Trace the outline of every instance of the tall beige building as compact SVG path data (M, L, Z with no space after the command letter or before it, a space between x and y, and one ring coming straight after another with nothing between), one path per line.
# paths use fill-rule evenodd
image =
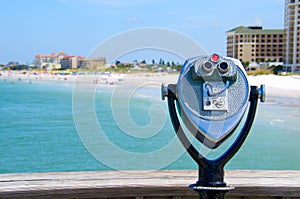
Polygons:
M300 30L300 1L298 0L286 0L285 3L285 10L284 31L285 38L284 43L285 47L284 56L284 66L286 66L286 69L292 71L300 71L300 58L299 54L300 44L300 34L299 36Z
M248 27L240 26L228 31L227 32L227 56L236 58L244 62L256 62L256 63L272 61L273 62L283 62L284 46L284 33L283 29L264 29L260 26L252 26Z

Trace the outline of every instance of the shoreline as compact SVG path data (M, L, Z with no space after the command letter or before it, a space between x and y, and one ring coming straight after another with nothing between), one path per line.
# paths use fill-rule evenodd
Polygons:
M257 76L248 76L248 81L250 86L256 86L260 87L263 84L265 84L266 90L266 98L270 97L275 98L280 97L299 98L300 101L300 75L292 76L287 76L265 75L259 75ZM143 75L139 74L137 75L133 74L131 75L125 76L125 80L132 83L151 82L157 83L160 86L163 82L165 85L172 84L176 84L178 79L179 74L167 74Z
M61 75L41 74L37 74L7 73L2 72L0 77L0 81L7 81L13 83L18 81L23 82L25 81L29 83L42 82L48 81L53 82L61 83L66 82L74 82L83 81L86 83L96 84L100 86L103 85L129 85L134 86L145 85L150 84L155 87L160 87L163 82L165 85L172 84L176 84L178 79L179 74L155 73L147 73L125 74L102 74L80 75ZM266 96L268 102L268 98L280 98L284 97L300 99L300 75L288 76L264 75L260 75L256 76L248 76L249 85L255 85L259 87L264 83L266 87Z

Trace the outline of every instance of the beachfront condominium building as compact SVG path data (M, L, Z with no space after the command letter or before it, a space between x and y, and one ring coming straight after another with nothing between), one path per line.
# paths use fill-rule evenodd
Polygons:
M284 46L284 33L283 29L264 29L260 26L252 26L248 27L240 26L228 31L227 32L227 56L235 58L248 63L254 62L258 63L265 62L283 62Z
M285 47L284 56L284 65L288 71L300 71L300 55L299 57L300 41L300 1L298 0L286 0L285 3L285 8L284 29L285 37L284 43Z
M105 58L101 57L95 58L86 58L82 56L78 56L68 55L64 52L60 52L58 53L44 54L40 54L36 55L34 61L33 60L34 65L38 68L45 69L71 69L84 68L88 68L94 70L101 69L105 67L106 63Z

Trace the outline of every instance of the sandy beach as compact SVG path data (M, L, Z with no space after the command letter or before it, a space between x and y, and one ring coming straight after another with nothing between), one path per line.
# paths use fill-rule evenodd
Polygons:
M267 96L272 97L285 97L300 98L300 75L292 76L286 76L266 75L260 75L256 76L248 76L248 80L250 85L255 85L259 87L265 83ZM127 75L123 78L126 80L134 83L149 82L153 82L159 84L164 83L166 84L177 83L178 78L178 74L165 74L137 74Z
M177 83L178 78L178 74L156 73L138 73L134 74L100 74L86 75L87 79L92 83L103 84L115 85L119 84L144 85L150 84L153 86L159 86L163 83L168 84ZM248 80L250 85L260 86L261 84L265 84L266 88L267 97L283 97L296 98L300 100L300 75L288 76L266 75L259 75L257 76L248 76ZM70 81L77 81L81 79L82 75L59 75L43 74L29 73L25 74L17 72L12 72L8 73L2 71L0 77L0 81L20 81L34 82L35 81L63 81L61 82Z

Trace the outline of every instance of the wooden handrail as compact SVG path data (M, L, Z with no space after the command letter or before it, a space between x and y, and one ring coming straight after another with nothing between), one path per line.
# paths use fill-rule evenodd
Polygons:
M103 171L81 172L34 173L18 174L0 174L0 198L140 198L147 198L166 197L170 198L193 197L197 198L197 193L187 187L197 180L197 171L185 170L162 170L160 171ZM225 172L225 181L236 188L225 196L229 197L233 197L237 196L243 198L250 197L287 198L300 197L300 171L288 170L281 171L265 170L230 170Z

